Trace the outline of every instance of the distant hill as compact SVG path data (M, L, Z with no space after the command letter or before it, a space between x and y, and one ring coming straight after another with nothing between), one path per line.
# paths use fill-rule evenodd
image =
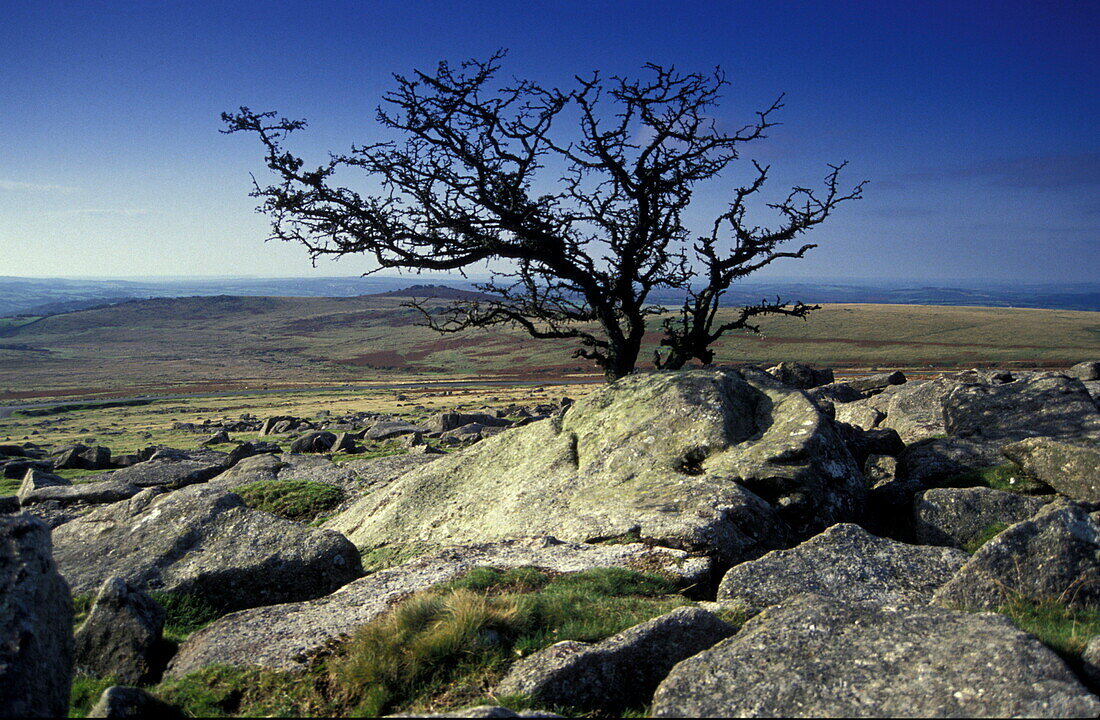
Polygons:
M481 292L440 285L418 284L403 288L374 294L370 297L400 297L430 299L463 300L473 300L488 301L494 299L494 296Z
M445 279L442 284L413 284L408 277L371 276L365 277L319 278L222 278L121 280L26 278L0 277L0 316L47 314L132 299L224 295L239 296L350 297L364 295L407 297L413 292L430 287L437 297L479 297L473 282L458 277ZM782 297L812 303L872 303L938 305L969 305L991 307L1028 307L1052 309L1100 311L1100 282L1065 284L980 283L976 281L953 283L918 283L893 281L779 280L749 279L732 287L722 299L727 306L756 303L763 297ZM678 305L682 296L665 291L653 294L650 301L666 305Z
M360 381L452 377L547 379L595 371L589 362L572 358L572 343L533 340L520 331L501 327L441 336L422 326L420 313L401 306L407 296L399 294L346 297L298 297L220 296L143 299L20 322L0 323L0 400L53 396L127 396L149 392L198 392L223 389L261 388L268 384L310 387ZM795 359L840 368L900 367L921 370L968 367L985 364L1064 367L1081 360L1100 358L1100 312L902 305L829 304L805 321L789 318L764 318L761 335L733 335L717 346L717 361L765 364ZM646 367L660 336L649 332L639 363Z

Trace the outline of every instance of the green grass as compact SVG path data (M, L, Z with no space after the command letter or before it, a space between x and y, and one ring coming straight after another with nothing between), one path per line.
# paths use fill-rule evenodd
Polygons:
M179 593L151 592L150 596L165 610L165 622L163 636L166 640L179 643L186 639L190 634L202 628L225 614L198 597ZM78 594L72 596L74 630L80 626L86 619L94 600L94 594Z
M20 487L22 480L19 478L6 478L0 477L0 496L11 495L15 495Z
M996 522L987 526L976 536L965 543L964 550L970 554L974 554L984 545L1009 527L1008 523Z
M83 482L92 482L97 480L97 476L112 470L108 469L93 470L74 468L67 468L53 471L55 475L78 483Z
M516 659L562 640L596 641L688 603L670 579L618 568L557 575L530 567L504 571L478 567L462 578L415 595L363 627L330 654L316 660L305 673L294 674L254 669L211 667L182 678L164 682L153 691L161 698L196 716L333 715L373 716L385 713L439 711L486 703L505 703L516 710L534 707L525 698L494 698L486 694ZM569 712L569 708L541 708Z
M165 610L165 621L163 637L172 642L181 643L191 634L224 615L225 613L206 602L201 598L187 594L154 592L150 596Z
M1055 600L1037 602L1017 597L996 610L1007 616L1021 629L1034 635L1073 664L1078 663L1087 643L1093 636L1100 635L1100 608L1076 609L1070 608Z
M1027 477L1018 466L1012 463L1007 463L1000 465L974 470L956 475L939 482L936 486L958 488L979 486L1004 491L1028 495L1041 494L1050 491L1046 486Z
M77 673L73 675L70 696L70 705L68 717L73 718L84 718L105 690L109 687L119 684L114 678L101 678Z
M268 512L287 519L302 522L309 522L340 504L345 496L342 489L327 484L309 481L289 479L281 480L259 481L240 486L233 491L242 498L249 507Z

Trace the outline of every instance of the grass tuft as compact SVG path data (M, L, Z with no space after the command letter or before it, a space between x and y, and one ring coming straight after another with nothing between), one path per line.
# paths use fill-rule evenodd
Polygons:
M200 597L177 593L152 592L151 596L165 611L165 622L163 636L166 640L178 643L183 642L188 636L223 616L225 612L214 607Z
M1035 636L1072 663L1079 658L1089 640L1100 633L1100 608L1077 609L1069 607L1053 599L1038 602L1022 598L1016 598L997 608L997 611L1007 616L1021 629Z
M504 702L519 710L533 707L525 698L492 698L488 693L517 658L563 640L597 641L687 603L670 580L618 567L559 575L533 568L508 569L476 568L460 579L414 595L359 630L352 637L317 659L305 673L294 674L254 669L214 667L159 685L156 695L195 716L318 714L372 716L393 712L438 712L479 704ZM563 712L568 708L540 708Z
M101 678L77 673L73 675L70 696L70 703L68 717L73 718L85 718L90 711L92 707L107 688L119 684L114 678Z
M249 507L268 512L287 519L302 522L309 522L337 506L343 501L345 494L340 488L327 484L302 480L266 480L250 483L237 488L233 491L242 498Z

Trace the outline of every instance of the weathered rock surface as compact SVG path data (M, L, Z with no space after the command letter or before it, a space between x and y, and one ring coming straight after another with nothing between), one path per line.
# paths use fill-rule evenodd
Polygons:
M534 710L525 710L517 712L501 706L485 705L466 709L440 713L418 714L400 714L384 716L390 718L505 718L560 718L564 716L544 711Z
M45 525L26 513L0 517L0 717L65 717L68 713L70 687L73 669L72 608L69 587L58 572L51 555L50 533Z
M1030 438L1001 448L1002 453L1020 466L1027 474L1073 500L1095 503L1100 502L1100 444L1087 445L1062 442L1048 438Z
M199 596L218 607L233 609L305 599L327 594L361 574L359 557L352 544L336 533L312 528L247 508L239 497L222 489L200 485L168 493L150 488L128 500L97 509L58 528L54 533L55 557L62 574L77 593L92 592L108 578L115 575L144 590L177 592Z
M32 468L27 470L16 495L22 505L24 498L32 497L34 492L42 488L71 486L71 481L51 473Z
M169 457L155 456L151 459L116 471L112 473L111 480L136 486L140 488L151 487L163 487L169 489L174 489L207 481L225 470L224 459L212 460L173 459Z
M773 551L756 560L743 563L730 569L720 583L717 601L738 601L748 609L759 610L801 593L808 592L847 601L873 601L883 603L928 604L936 589L945 583L965 564L968 556L959 550L910 545L874 536L855 524L838 524L793 549Z
M1100 711L1100 699L1090 694L1057 656L1036 639L1016 629L1008 619L999 615L959 613L929 606L919 607L844 602L813 595L802 595L770 608L748 622L738 634L677 665L655 693L651 714L656 717L1095 717Z
M1011 525L1028 519L1041 509L1051 498L1031 497L984 487L966 488L935 488L920 493L914 500L914 528L917 541L925 545L938 545L963 548L992 525L1000 523Z
M564 542L544 537L452 548L368 575L325 597L310 601L257 608L228 615L190 636L170 664L167 674L178 677L214 663L262 666L286 670L302 670L308 654L373 619L409 594L455 578L475 567L488 566L499 568L534 566L566 573L601 567L623 567L681 577L684 586L707 581L712 565L706 558L692 558L682 551L636 544L594 545Z
M1100 438L1100 413L1081 381L1059 375L1037 374L1001 385L971 384L957 386L944 400L943 413L945 430L950 435L1006 441L1015 441L1030 437L1051 437L1059 439Z
M834 374L831 368L818 369L802 363L792 362L782 362L766 371L787 386L802 389L808 389L829 384L834 382Z
M907 378L901 371L891 371L893 372L878 373L856 378L846 380L847 384L854 389L865 394L876 394L891 386L906 384Z
M172 720L185 717L178 709L159 700L140 688L123 686L111 686L104 691L86 717L91 718L162 718Z
M981 547L955 577L938 590L935 597L937 604L965 609L993 609L1014 597L1036 601L1055 599L1074 608L1100 605L1100 524L1080 505L1059 500L1049 504L1028 520L1015 524Z
M493 692L497 696L523 694L543 703L616 713L633 706L646 704L659 684L679 661L695 655L734 634L735 628L708 611L693 607L683 607L657 618L635 626L595 644L569 641L557 643L515 663Z
M786 544L790 529L802 536L858 515L866 490L862 475L831 424L801 392L787 388L762 372L698 370L630 376L594 392L561 417L527 425L485 440L461 454L447 456L366 497L329 524L364 548L414 541L438 545L470 543L541 533L582 541L634 534L668 545L708 551L730 562L748 559Z
M857 427L863 430L871 430L876 428L887 416L864 402L850 402L848 403L840 403L835 405L835 420Z
M121 683L130 684L153 681L156 674L163 666L158 667L157 651L165 620L165 612L151 597L120 578L109 578L101 587L85 621L75 633L75 667L83 673L100 677L112 677Z
M912 381L899 386L892 386L868 402L869 406L884 413L887 417L879 424L895 429L906 444L945 434L943 418L943 401L950 392L961 383L956 379L941 377L928 381Z
M291 453L321 453L328 452L332 447L336 439L336 435L327 431L312 431L294 440L290 447Z
M477 423L484 426L506 426L511 425L511 421L486 413L471 413L445 412L434 416L427 421L426 426L427 431L441 433L449 431L471 423ZM426 428L417 428L422 431Z
M1001 443L979 439L945 437L921 440L907 446L898 457L898 472L900 477L920 486L931 486L958 475L1003 464L1004 459L1000 451Z
M134 496L143 489L125 480L114 478L114 474L110 472L110 478L99 481L75 484L44 486L25 492L21 492L20 502L25 507L48 503L61 507L82 504L92 505L118 502Z
M1068 375L1082 381L1093 381L1100 380L1100 361L1086 361L1073 365L1067 372Z
M1082 655L1082 670L1084 679L1086 683L1090 683L1093 690L1100 688L1100 634L1089 640Z
M384 440L411 434L427 432L428 428L403 421L378 421L366 431L365 437L375 440Z
M54 460L54 467L58 469L80 469L97 470L109 467L111 460L111 449L101 446L90 447L80 444L76 444L60 449L57 453Z

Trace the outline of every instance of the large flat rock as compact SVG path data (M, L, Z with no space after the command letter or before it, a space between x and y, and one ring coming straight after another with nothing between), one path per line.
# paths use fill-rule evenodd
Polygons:
M868 601L917 604L929 604L936 589L948 581L964 564L969 557L964 553L953 549L912 545L874 536L855 524L839 524L794 548L771 552L756 560L743 563L730 569L721 582L717 597L718 601L737 601L751 610L759 610L799 594L809 592L846 601Z
M597 391L575 405L562 417L533 423L485 440L460 454L446 456L369 495L328 524L364 549L407 542L441 546L544 533L581 542L632 534L665 545L709 552L731 563L756 557L768 550L858 516L867 490L861 474L832 424L801 391L788 388L761 371L697 370L630 376Z
M623 567L678 576L686 586L705 580L712 566L706 558L691 558L683 551L647 546L635 543L618 545L587 545L540 537L452 548L361 578L330 595L311 601L256 608L228 615L194 634L183 644L169 667L168 674L178 677L212 664L255 665L284 670L303 670L307 655L364 625L412 593L457 578L475 567L489 566L501 569L530 566L545 568L559 572L572 572L605 567Z
M61 572L76 593L92 593L109 577L116 576L143 590L175 592L196 595L221 608L234 609L316 597L332 591L362 574L359 557L354 547L338 533L312 528L246 507L238 496L218 488L199 485L171 492L150 488L125 501L101 507L54 530L54 554Z
M1017 630L1005 616L956 612L934 607L851 603L806 594L769 608L748 622L738 634L678 664L655 692L651 714L657 717L1094 717L1100 712L1100 700L1087 691L1061 659L1032 636Z

